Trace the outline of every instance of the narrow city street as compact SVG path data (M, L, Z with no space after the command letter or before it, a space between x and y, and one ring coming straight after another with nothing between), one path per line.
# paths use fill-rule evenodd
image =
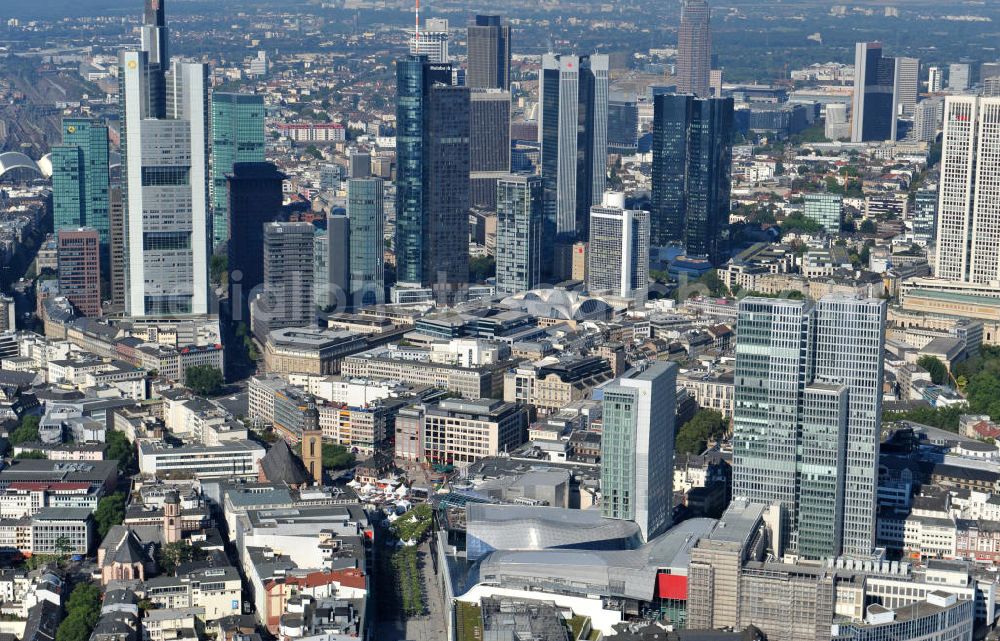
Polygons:
M446 617L448 613L436 582L429 554L429 542L424 542L419 547L418 557L423 586L426 609L423 615L407 618L402 612L401 604L396 594L394 578L383 572L378 586L379 598L372 602L377 603L375 637L380 641L439 641L446 638Z

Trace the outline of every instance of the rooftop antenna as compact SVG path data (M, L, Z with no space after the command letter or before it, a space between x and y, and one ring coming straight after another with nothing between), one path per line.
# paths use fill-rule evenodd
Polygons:
M420 4L420 0L415 0L415 27L414 46L415 50L414 53L419 54L419 22Z

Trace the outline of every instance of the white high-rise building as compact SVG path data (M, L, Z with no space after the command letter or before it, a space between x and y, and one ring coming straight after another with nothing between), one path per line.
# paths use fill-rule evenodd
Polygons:
M896 57L894 83L895 111L896 115L912 116L916 105L919 92L919 74L920 62L918 58Z
M937 136L944 102L941 97L934 97L923 100L917 104L913 116L912 138L918 141L927 142L933 142Z
M147 0L142 50L121 52L119 59L125 251L126 313L133 317L175 317L207 314L209 293L208 270L211 240L208 158L209 123L208 108L208 70L204 64L174 61L166 71L166 28L163 23L162 1Z
M604 194L604 203L591 208L589 236L587 282L588 292L593 295L603 295L633 302L640 307L645 303L648 291L649 236L650 232L649 213L641 210L624 210L624 194L609 192Z
M966 63L956 63L949 66L949 71L948 88L958 91L965 91L969 89L971 85L970 83L971 77L970 65Z
M938 212L936 275L947 280L987 283L1000 280L1000 97L950 96L945 100L944 126Z
M928 93L938 93L942 91L943 87L943 74L941 68L935 66L928 69Z
M425 21L423 29L409 39L410 53L416 55L427 55L431 63L446 63L450 61L449 48L449 24L447 19L432 18Z

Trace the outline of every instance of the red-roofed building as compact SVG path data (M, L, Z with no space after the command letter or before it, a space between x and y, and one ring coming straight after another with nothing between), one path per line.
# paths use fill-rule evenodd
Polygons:
M305 594L317 598L334 597L348 599L364 599L367 595L367 578L363 570L352 568L342 570L309 572L304 574L292 574L282 578L269 581L265 584L266 597L265 601L266 609L264 616L265 625L272 634L276 634L279 628L281 616L285 614L289 598Z
M18 481L10 483L5 489L0 490L0 518L15 519L34 515L44 508L87 508L94 510L101 495L98 491L91 491L91 484L86 482L36 482Z

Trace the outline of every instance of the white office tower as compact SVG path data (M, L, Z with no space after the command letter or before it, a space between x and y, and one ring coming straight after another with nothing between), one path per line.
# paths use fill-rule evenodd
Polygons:
M1000 97L950 96L945 100L942 157L938 212L936 275L947 280L985 283L1000 280Z
M143 28L143 51L121 52L119 71L125 238L126 313L133 317L172 317L208 314L208 268L211 238L209 203L208 142L208 71L204 64L174 61L165 74L162 69L166 48L166 31L162 24L162 1L147 0L146 24Z
M588 258L587 286L590 295L605 296L631 302L640 307L646 303L648 289L649 236L650 232L649 213L641 210L624 210L624 193L606 192L602 204L591 207Z
M928 70L928 84L927 88L929 93L937 93L942 91L943 87L943 73L940 67L930 67Z
M675 428L677 364L658 360L644 370L632 369L604 388L602 405L603 425L601 449L601 509L604 517L632 521L638 525L645 540L650 541L668 529L672 522L672 486Z
M967 91L971 86L970 82L971 68L969 64L965 63L958 63L949 65L949 71L948 88L957 91Z
M914 112L912 134L913 140L924 142L933 142L936 138L939 128L944 101L941 97L932 97L918 103Z
M895 111L896 115L913 116L919 92L919 74L920 62L918 58L897 57L895 62L894 83Z
M817 560L842 554L868 559L874 547L876 494L883 372L885 301L828 296L817 302L748 297L740 302L737 323L739 338L736 350L733 467L733 497L782 506L782 518L775 547Z
M416 31L415 35L409 39L410 54L421 55L427 55L431 63L446 63L450 61L449 50L449 24L447 19L427 19L424 24L424 28Z
M851 124L848 114L848 105L841 103L827 103L825 110L825 118L824 133L825 137L831 140L845 140L850 138L851 134Z

